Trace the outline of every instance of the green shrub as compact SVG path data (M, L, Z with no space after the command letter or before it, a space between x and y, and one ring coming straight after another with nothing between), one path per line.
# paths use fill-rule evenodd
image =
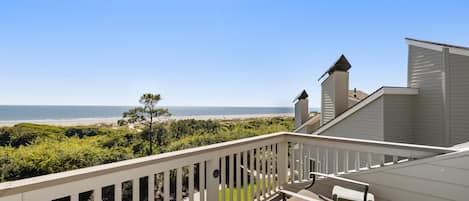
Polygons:
M131 131L124 127L120 128L101 126L80 126L66 127L31 124L19 124L12 127L6 127L0 128L0 181L8 181L81 168L144 156L148 153L149 147L148 139L150 134L146 128L139 132ZM152 139L159 142L154 144L153 149L158 153L173 151L244 138L259 135L282 131L290 131L294 129L293 118L275 117L271 118L236 120L197 120L193 119L161 122L154 125L154 135Z
M18 147L18 146L31 144L35 139L40 138L59 138L63 137L63 128L54 126L42 125L26 123L22 123L6 129L6 131L10 137L10 142L11 146Z
M95 139L85 140L81 140L78 138L71 138L60 141L52 140L43 140L37 143L27 146L20 146L19 148L9 147L0 147L0 178L3 180L13 180L53 173L76 169L133 158L132 152L129 148L119 147L110 149L99 147L99 143Z

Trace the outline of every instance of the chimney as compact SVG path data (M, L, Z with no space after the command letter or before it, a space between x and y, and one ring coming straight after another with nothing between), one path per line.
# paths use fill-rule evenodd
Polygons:
M308 100L308 95L306 91L304 89L294 100L293 102L295 103L295 128L297 128L307 121L309 115Z
M349 79L349 75L348 71L351 67L351 64L347 60L344 55L341 55L339 59L321 76L318 81L322 79L328 73L328 77L321 83L321 125L325 124L336 117L343 112L348 109L348 97Z

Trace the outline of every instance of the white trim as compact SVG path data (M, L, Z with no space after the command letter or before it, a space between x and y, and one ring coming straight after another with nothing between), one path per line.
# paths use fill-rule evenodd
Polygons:
M462 49L458 48L450 47L449 49L449 53L454 54L462 55L465 56L469 56L469 50Z
M308 125L311 125L316 122L320 121L320 115L321 117L320 113L317 113L317 114L308 120L300 126L294 130L294 132L298 132Z
M389 95L415 95L419 94L419 89L417 88L398 87L383 87L379 90L382 90L384 94Z
M422 42L406 39L406 43L409 45L420 47L424 48L438 51L442 51L442 46L434 44L433 44Z
M345 147L349 150L356 150L360 151L368 149L369 152L373 152L370 148L369 144L373 144L374 147L381 149L389 148L394 152L404 151L407 149L413 150L412 155L416 157L420 156L428 156L428 152L443 154L444 153L458 152L461 150L451 147L441 147L435 146L414 144L391 142L386 141L372 140L352 138L329 136L321 135L315 135L299 133L289 132L283 132L283 134L286 134L286 140L290 142L310 144L312 145L316 144L320 144L332 148L337 147L341 149ZM394 153L386 152L390 155L395 155ZM348 147L342 143L347 143ZM421 155L417 152L422 151ZM390 149L385 151L391 151ZM405 155L399 155L404 157ZM375 151L374 153L379 153Z
M440 45L423 42L413 40L409 39L406 39L406 44L414 46L429 49L442 52L443 48L449 48L449 52L452 54L462 55L465 56L469 56L469 50L459 48Z
M392 87L383 87L377 91L368 97L367 97L360 102L356 104L351 108L329 122L314 132L312 133L318 135L346 118L354 113L359 110L363 108L372 102L384 95L417 95L418 93L418 89L416 88L393 87Z

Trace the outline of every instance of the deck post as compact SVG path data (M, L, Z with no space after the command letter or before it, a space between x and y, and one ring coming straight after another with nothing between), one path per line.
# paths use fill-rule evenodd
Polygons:
M208 160L206 162L206 200L210 201L213 200L218 200L219 184L220 171L219 168L219 162L218 158L214 159ZM231 168L231 163L230 166Z
M280 187L286 185L288 181L287 175L288 173L288 142L286 141L282 142L281 141L278 145L278 175L279 183Z

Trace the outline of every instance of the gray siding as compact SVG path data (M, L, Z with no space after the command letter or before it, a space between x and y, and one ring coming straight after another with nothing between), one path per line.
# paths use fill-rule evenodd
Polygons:
M329 78L322 83L321 98L322 99L321 104L321 124L323 124L333 119L334 118L335 110L333 99L334 99L334 88L335 88L334 84L329 77Z
M449 78L448 82L449 88L448 92L449 94L449 121L450 141L451 145L462 143L469 141L469 57L460 55L450 54L449 57Z
M355 138L373 140L382 140L384 139L383 135L384 131L383 122L383 98L382 96L363 108L357 111L328 129L321 133L321 135Z
M413 134L413 125L414 127L413 116L414 100L417 96L409 95L384 95L384 133L385 141L407 143L415 143L415 137Z
M415 143L415 137L413 133L414 120L413 115L414 102L416 97L415 95L384 95L358 111L321 133L323 135L345 137L365 139L376 140L381 140L394 142L411 143Z
M348 72L336 71L330 75L323 81L321 89L321 121L321 125L322 125L333 119L338 115L348 109Z
M415 103L415 128L414 132L415 136L415 142L419 144L446 146L446 140L444 127L443 96L443 56L442 52L432 50L413 46L409 46L408 77L409 87L419 88L419 94L416 98Z

